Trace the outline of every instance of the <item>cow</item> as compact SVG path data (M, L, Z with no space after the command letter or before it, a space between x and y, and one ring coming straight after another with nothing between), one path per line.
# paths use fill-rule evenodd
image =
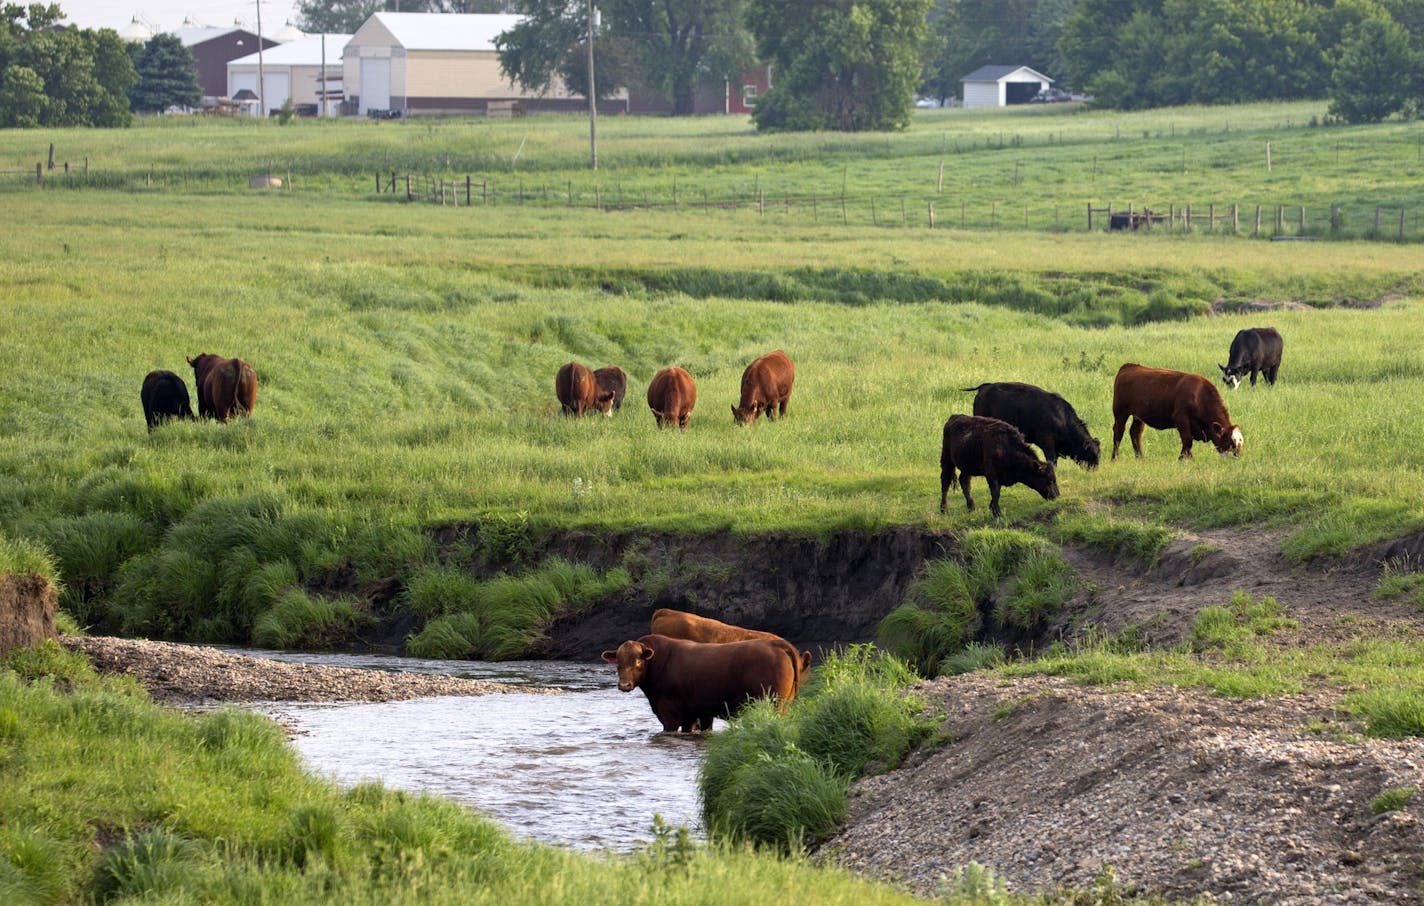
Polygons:
M1263 374L1268 384L1274 385L1282 357L1283 345L1282 337L1274 327L1241 329L1235 336L1230 346L1228 364L1218 366L1222 373L1223 382L1233 389L1238 387L1243 376L1249 371L1251 385L1256 386L1258 372Z
M659 428L673 424L685 431L689 423L691 413L696 401L696 386L690 374L679 366L670 366L659 371L650 382L647 393L647 400Z
M617 666L619 690L626 693L640 687L665 732L694 732L711 728L714 717L732 718L750 701L770 694L782 711L793 698L799 679L799 664L793 648L784 642L762 639L716 644L694 642L650 633L602 653L602 659Z
M966 392L976 392L973 407L974 416L997 418L1018 428L1028 442L1040 447L1046 460L1056 467L1060 453L1087 469L1096 469L1100 460L1100 441L1092 436L1071 405L1061 396L1030 384L1014 382L983 383L975 388L962 388Z
M257 390L257 378L251 365L239 358L228 359L212 354L204 353L186 360L194 369L196 390L199 404L199 415L225 422L234 414L246 416L254 409Z
M1116 460L1125 425L1129 416L1133 418L1130 436L1137 458L1142 456L1141 440L1146 427L1162 430L1177 428L1181 439L1180 459L1190 459L1193 440L1212 442L1220 454L1240 457L1243 449L1243 437L1240 427L1232 423L1219 391L1207 378L1201 375L1128 363L1120 367L1114 382L1112 405L1114 419L1112 459Z
M941 460L941 513L946 512L948 488L956 481L956 467L959 471L958 480L969 510L975 510L975 505L970 493L970 476L979 475L985 478L991 493L990 511L995 518L1003 518L999 500L1001 486L1024 483L1049 501L1059 496L1055 467L1051 463L1039 460L1018 429L998 419L956 413L944 424Z
M146 375L141 386L141 399L148 431L152 432L156 425L171 418L194 419L188 390L183 380L176 373L166 370L153 370Z
M794 364L784 351L778 349L757 358L745 368L741 381L740 404L731 407L735 423L753 425L763 411L769 420L785 415L794 380Z
M597 384L592 371L580 363L571 361L560 367L556 375L555 385L556 395L561 405L562 414L580 417L596 408L598 392Z
M713 619L669 608L660 608L652 614L650 633L704 643L722 643L755 639L761 639L785 642L783 638L772 633L740 627ZM799 677L803 679L812 662L812 653L808 650L796 654L799 661Z
M614 411L621 411L621 404L626 394L627 382L626 374L618 366L605 366L594 371L593 374L597 389L595 404L607 417Z

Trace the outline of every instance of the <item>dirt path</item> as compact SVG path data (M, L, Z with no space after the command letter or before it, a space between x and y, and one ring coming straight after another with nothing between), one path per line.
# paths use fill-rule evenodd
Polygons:
M439 695L478 695L507 693L554 694L558 691L452 677L297 664L227 653L205 646L103 637L63 636L60 641L67 648L85 653L100 673L133 675L156 700L174 704L265 701L392 701Z
M950 743L889 774L864 780L857 787L846 827L821 853L858 871L894 879L930 896L946 874L971 861L989 867L1021 893L1090 888L1105 865L1124 889L1176 899L1283 904L1424 903L1424 803L1417 795L1401 809L1375 815L1370 803L1386 791L1410 785L1424 791L1424 739L1369 740L1339 707L1343 689L1249 700L1219 698L1195 689L1157 688L1141 691L1080 686L1050 676L1003 680L981 675L937 679L922 688L928 702L944 710ZM1111 633L1134 625L1155 645L1181 639L1202 607L1229 603L1235 590L1275 597L1302 628L1282 635L1281 645L1336 643L1362 636L1424 640L1424 617L1415 606L1372 598L1380 567L1367 559L1318 571L1293 567L1279 551L1278 537L1246 530L1208 531L1173 542L1157 569L1140 576L1093 554L1064 552L1081 577L1096 586L1087 603L1094 624Z

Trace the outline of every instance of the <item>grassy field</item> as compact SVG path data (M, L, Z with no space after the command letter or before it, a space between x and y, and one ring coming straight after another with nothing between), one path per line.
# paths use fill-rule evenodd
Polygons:
M938 439L944 418L971 405L962 389L989 380L1025 380L1063 393L1109 447L1111 379L1126 360L1214 375L1237 328L1270 322L1287 338L1280 384L1226 394L1247 441L1244 459L1177 462L1175 437L1153 432L1145 459L1114 462L1091 474L1065 464L1054 504L1016 487L1006 493L1008 519L1023 524L1118 515L1168 527L1255 523L1292 530L1288 549L1298 558L1337 553L1424 526L1420 457L1411 430L1424 414L1424 369L1415 350L1424 249L1381 242L1263 243L1228 237L852 228L745 210L603 212L500 204L482 211L380 202L340 190L261 194L153 190L7 191L14 229L1 237L4 331L0 343L0 529L52 556L82 622L147 634L243 641L275 606L316 619L289 591L349 561L368 579L440 567L426 529L447 522L480 522L486 542L551 526L805 532L906 523L957 529L986 524L986 512L937 514ZM560 149L577 122L542 118L515 125L478 122L304 124L295 127L157 122L125 133L80 133L132 170L157 155L172 174L209 164L231 175L270 153L324 155L314 170L337 174L372 147L405 148L392 134L439 140L531 130L528 166L575 167ZM894 179L942 126L960 123L980 137L1011 127L1047 141L1053 122L1080 140L1053 142L1053 154L1084 156L1105 114L1025 112L926 118L904 136L786 138L811 168L823 153ZM243 355L262 380L254 419L230 425L180 424L145 432L137 392L146 371L165 367L192 381L184 357L202 352ZM715 151L737 180L762 180L767 162L738 163L771 141L724 120L624 121L611 125L609 158L631 179L656 180ZM798 362L798 381L787 421L738 430L729 415L746 361L779 346ZM558 418L552 375L567 360L621 365L632 378L625 411L611 421ZM1144 114L1125 134L1172 132L1203 143L1308 120L1307 106ZM648 379L667 364L686 366L699 383L699 404L687 434L657 431L642 399ZM1403 141L1396 126L1350 132L1373 160ZM359 616L340 604L317 637L341 636ZM1259 302L1304 304L1265 314L1220 314ZM49 136L0 133L1 152ZM1369 168L1325 183L1341 190ZM270 639L304 639L271 625ZM1303 127L1302 139L1337 132ZM1159 173L1172 192L1191 189Z

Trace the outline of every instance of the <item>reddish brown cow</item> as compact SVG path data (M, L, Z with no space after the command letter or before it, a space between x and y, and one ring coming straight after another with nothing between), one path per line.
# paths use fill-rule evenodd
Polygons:
M628 692L641 688L665 732L690 732L711 727L714 717L731 718L750 701L770 694L782 709L794 696L799 677L799 665L793 649L787 643L761 639L709 645L651 633L602 654L603 660L617 665L619 691Z
M764 412L771 421L779 415L784 417L794 381L794 364L784 351L777 350L759 357L749 364L742 375L740 405L731 407L735 422L739 424L754 424L760 414Z
M234 414L248 416L254 408L258 382L254 370L250 364L238 358L227 359L220 356L205 353L186 359L194 370L200 416L211 417L224 422Z
M614 411L621 411L621 404L626 393L627 383L627 376L618 366L606 366L593 371L597 389L596 406L608 417Z
M562 414L580 417L596 407L597 385L591 370L579 363L571 361L560 367L556 375L555 387Z
M772 633L740 627L713 619L669 608L660 608L652 614L650 631L654 634L703 643L723 643L756 639L772 640L785 643L783 638ZM812 653L808 650L797 653L800 678L804 679L805 671L811 667Z
M941 462L941 512L946 512L948 488L956 481L956 466L960 472L958 480L969 510L976 509L969 490L971 476L982 475L991 490L991 512L995 518L1002 518L999 500L1001 486L1024 483L1050 501L1059 495L1054 465L1038 459L1018 429L1007 423L994 418L955 414L946 422L943 431Z
M648 403L660 428L668 424L675 424L684 431L688 427L691 412L696 403L696 386L690 374L681 367L671 366L658 372L650 382L647 394Z
M1129 433L1136 456L1142 457L1142 437L1146 427L1162 430L1177 428L1181 439L1180 459L1191 458L1193 440L1212 442L1220 454L1240 456L1243 449L1243 439L1240 427L1232 423L1219 391L1208 378L1197 374L1154 368L1128 363L1121 367L1115 378L1112 405L1114 419L1112 459L1116 459L1128 416L1134 419Z

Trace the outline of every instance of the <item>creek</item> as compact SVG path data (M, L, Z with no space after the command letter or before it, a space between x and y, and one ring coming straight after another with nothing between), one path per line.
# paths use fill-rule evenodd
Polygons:
M559 661L500 662L442 661L387 656L236 650L241 654L319 665L442 674L511 684L559 688L562 695L503 694L465 697L438 697L386 703L281 703L259 708L294 730L293 745L314 770L345 785L375 779L392 788L436 794L467 804L523 837L583 849L631 850L652 839L651 829L655 813L671 824L698 828L696 777L704 741L694 735L662 734L642 692L619 693L614 669L608 664Z

